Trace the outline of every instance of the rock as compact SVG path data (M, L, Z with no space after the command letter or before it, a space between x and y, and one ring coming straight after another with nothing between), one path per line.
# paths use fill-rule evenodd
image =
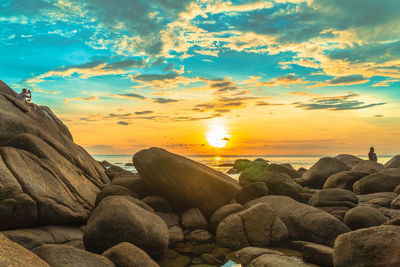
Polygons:
M397 185L393 191L394 193L399 194L400 194L400 185L398 185L398 187Z
M215 244L213 243L198 243L189 241L185 241L185 242L176 243L175 250L181 253L198 256L200 256L205 253L209 253L215 248Z
M300 177L300 174L289 165L290 167L284 165L284 166L276 164L269 164L264 170L269 172L282 173L289 175L292 178L296 178Z
M177 214L173 213L165 213L157 212L156 214L164 220L168 227L169 228L173 227L174 226L180 226L180 218Z
M400 209L400 196L398 196L391 202L390 207L392 209Z
M204 216L200 210L196 208L191 208L184 212L181 216L181 222L183 226L187 229L208 229L208 223Z
M328 177L332 175L340 172L349 170L349 168L341 161L335 158L326 157L322 158L316 163L306 172L303 174L302 179L304 185L309 187L318 189L322 188Z
M353 184L362 178L368 175L368 173L364 172L343 171L339 173L329 176L325 183L323 187L323 189L334 188L340 188L342 189L353 190Z
M121 167L114 165L110 164L112 165L110 166L106 169L106 173L108 177L112 180L116 178L118 176L124 174L131 174L131 172L126 170Z
M164 197L170 202L172 206L183 210L188 208L195 207L199 208L206 216L211 216L213 212L233 199L236 195L240 188L238 182L227 175L192 160L169 152L160 148L152 148L138 151L133 157L133 162L140 175L151 190L156 194Z
M125 187L136 193L139 197L139 198L143 198L146 196L151 194L150 190L139 175L131 173L125 173L118 176L112 180L111 184L116 185L124 186Z
M333 249L329 247L318 244L305 244L302 251L303 255L303 260L306 262L312 263L323 266L333 266Z
M167 200L159 196L148 196L144 198L143 197L142 201L154 209L156 212L169 213L172 211L171 207Z
M350 210L346 213L344 218L344 222L349 228L353 230L375 226L381 225L382 224L387 221L387 218L378 210L374 208L367 206L359 206Z
M360 206L361 205L370 205L375 206L390 207L391 202L397 197L397 194L392 192L380 192L376 193L374 193L363 195L359 195L358 197Z
M232 203L234 204L229 204L224 206L220 208L216 211L214 213L211 217L210 221L210 225L213 233L215 233L220 222L228 216L230 215L241 211L245 209L243 207L242 205L237 203Z
M307 266L304 262L296 257L283 255L271 254L264 254L251 261L249 265L246 266L251 267L261 267L265 266L272 267L302 267Z
M254 259L262 255L267 254L285 255L285 254L279 251L271 249L266 248L252 247L246 247L232 253L228 256L231 260L244 266L246 266Z
M388 169L393 168L400 168L400 155L397 155L395 156L390 160L386 163L385 162L384 167Z
M19 245L11 241L7 238L4 235L0 234L0 266L15 267L35 266L40 267L51 267L47 263L30 251Z
M364 160L356 165L351 169L351 171L358 172L366 172L370 174L382 171L383 169L384 171L384 167L382 164L372 161L368 160Z
M391 219L387 221L383 224L381 225L393 225L400 226L400 217L395 217L397 218Z
M207 231L203 229L198 229L191 231L188 235L186 239L189 241L193 241L198 243L211 242L213 238L213 236Z
M310 206L317 207L320 209L330 213L334 213L338 215L337 211L343 211L342 215L344 216L344 213L350 209L357 206L358 202L357 196L351 191L343 189L334 188L330 189L325 189L318 192L312 196L308 203ZM344 217L338 216L342 219Z
M176 226L172 226L174 227L169 228L169 244L174 244L180 242L184 240L184 235L183 231L180 227Z
M76 247L82 249L84 248L83 243L83 234L81 230L77 227L69 226L44 226L46 227L34 228L30 228L14 230L4 231L1 233L3 234L12 241L20 245L29 250L31 250L39 246L47 244L64 244Z
M118 267L140 267L144 266L149 267L157 267L159 266L156 262L152 260L148 254L139 248L130 243L126 242L123 242L103 252L103 256L107 257L110 260Z
M334 267L360 266L400 266L400 228L397 226L377 226L358 230L341 235L336 239L334 247Z
M239 171L240 172L244 170L248 167L251 162L250 160L246 159L239 159L235 160L233 168Z
M256 182L245 186L240 190L236 196L237 203L244 204L252 200L269 194L269 190L264 182Z
M288 230L290 238L297 240L303 240L321 244L330 245L337 236L350 230L347 226L338 219L328 213L307 205L298 202L288 197L282 196L267 196L248 202L245 207L250 207L259 203L267 203L272 208L275 213L285 224Z
M353 186L353 191L357 194L368 194L378 192L392 192L400 183L400 168L395 168L393 169L389 169L385 170L375 173L369 175L363 178L356 182Z
M35 111L15 98L16 93L6 85L0 91L0 221L0 230L4 230L56 224L85 223L94 206L95 198L101 186L109 181L102 165L95 160L81 147L74 143L72 136L68 129L49 108L40 106Z
M301 178L301 175L302 177L304 173L308 171L306 168L302 167L301 167L297 170Z
M223 220L218 226L216 234L216 241L219 246L225 247L233 249L237 249L249 246L260 246L264 247L269 245L271 243L282 241L288 238L288 231L285 225L275 214L269 205L264 203L260 203L238 213L230 215Z
M33 252L45 261L52 267L90 267L94 266L115 267L115 264L105 257L103 256L88 252L84 250L78 249L74 247L66 245L58 245L47 244L33 249Z
M269 164L265 161L261 160L257 161L256 160L250 163L249 163L245 170L243 170L239 177L239 183L243 186L244 186L250 183L263 181L259 179L258 179L260 175L268 165Z
M125 187L117 185L109 185L105 187L99 192L99 193L96 198L95 204L96 206L105 198L109 196L130 196L134 198L138 198L138 195L134 192L130 190Z
M137 246L145 251L153 258L157 259L163 256L167 248L169 240L167 224L158 216L140 207L126 197L111 196L104 199L96 208L91 215L85 228L84 235L84 243L87 250L97 253L101 253L110 248L122 242L129 242Z
M363 159L360 158L353 155L347 154L341 154L335 157L335 158L341 161L348 166L349 170L350 169L357 165L358 163L363 162Z
M240 172L234 168L229 169L226 173L229 174L239 174Z
M171 249L169 249L166 254L166 255L159 263L161 267L174 267L187 266L191 263L191 259L189 256L183 255L182 255Z

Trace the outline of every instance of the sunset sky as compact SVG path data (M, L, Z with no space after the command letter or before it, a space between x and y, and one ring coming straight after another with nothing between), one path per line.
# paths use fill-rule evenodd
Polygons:
M171 0L1 0L0 5L0 79L18 91L25 86L33 90L33 102L50 107L69 127L76 141L93 154L130 154L150 146L159 146L180 154L235 155L333 155L341 153L366 154L371 146L375 146L378 155L400 155L400 0L277 0L273 1Z

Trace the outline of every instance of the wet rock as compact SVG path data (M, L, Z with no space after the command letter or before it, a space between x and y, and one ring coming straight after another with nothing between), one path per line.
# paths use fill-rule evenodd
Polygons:
M130 243L126 242L123 242L103 252L103 256L107 257L110 260L118 267L144 267L142 266L151 267L157 267L159 266L156 262L152 260L148 254L139 248Z
M400 254L398 253L400 250L400 227L396 226L377 226L353 231L339 236L335 242L334 251L334 267L360 266L400 266Z
M152 148L138 151L133 158L133 162L140 175L151 190L156 194L164 197L170 202L172 206L183 210L188 208L195 207L199 208L206 216L211 216L213 212L233 199L236 195L240 188L238 182L227 175L192 160L169 152L160 148Z

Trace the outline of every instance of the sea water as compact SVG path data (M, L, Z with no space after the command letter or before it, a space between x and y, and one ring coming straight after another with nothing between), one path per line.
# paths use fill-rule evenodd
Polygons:
M324 157L323 155L319 156L276 156L260 155L238 156L213 156L193 155L189 155L188 158L206 165L219 171L226 173L232 166L235 160L240 159L245 159L254 160L258 158L262 158L269 161L271 163L281 164L282 163L287 163L291 164L293 168L298 169L301 167L308 169L314 164L321 158ZM121 167L132 172L136 172L136 170L133 166L129 166L132 162L132 155L92 155L96 160L101 161L105 160L113 164ZM390 160L394 156L379 156L378 162L383 164ZM239 174L230 174L231 177L238 179ZM357 156L363 159L368 159L368 156Z

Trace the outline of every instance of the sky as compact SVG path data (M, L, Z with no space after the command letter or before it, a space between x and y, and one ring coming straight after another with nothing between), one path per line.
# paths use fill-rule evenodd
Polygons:
M0 79L16 90L26 87L33 91L33 102L50 107L70 129L76 141L93 154L132 154L139 150L153 146L163 147L173 152L188 155L333 155L343 153L362 155L368 153L369 147L374 146L378 155L400 155L400 2L396 0L278 0L269 1L249 0L231 1L211 0L1 0L0 5Z

